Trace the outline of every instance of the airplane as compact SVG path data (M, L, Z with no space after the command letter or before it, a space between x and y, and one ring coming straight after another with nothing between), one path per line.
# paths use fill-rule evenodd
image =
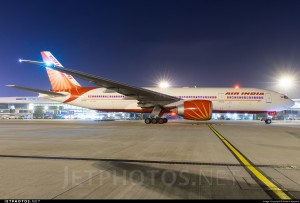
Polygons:
M286 96L277 92L268 90L253 88L169 88L142 88L111 80L78 71L64 67L49 51L41 51L43 61L19 60L21 62L25 62L45 67L52 87L50 91L36 89L14 85L6 85L10 87L38 93L40 97L72 105L105 112L120 112L149 113L150 117L145 119L145 124L163 124L168 122L168 119L162 116L167 113L175 113L185 119L190 120L204 121L212 119L212 113L267 113L270 115L274 115L279 111L285 110L294 105L294 102ZM76 81L74 77L78 77L96 85L98 87L83 87ZM272 120L269 118L265 119L265 124L271 124Z

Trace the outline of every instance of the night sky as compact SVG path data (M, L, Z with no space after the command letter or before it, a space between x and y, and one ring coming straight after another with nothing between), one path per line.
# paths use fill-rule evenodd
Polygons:
M300 70L300 1L248 0L177 0L84 0L78 1L68 0L0 0L0 97L11 96L31 96L37 94L8 88L4 85L12 84L48 90L51 88L46 71L39 67L29 64L18 64L18 58L37 60L41 60L40 51L46 50L51 51L62 64L66 67L137 86L148 87L153 86L161 78L169 78L173 87L233 87L237 82L242 87L253 87L285 91L291 98L300 98L299 74ZM293 76L295 81L294 87L286 90L278 86L277 80L284 74L289 74ZM84 85L93 85L83 82Z

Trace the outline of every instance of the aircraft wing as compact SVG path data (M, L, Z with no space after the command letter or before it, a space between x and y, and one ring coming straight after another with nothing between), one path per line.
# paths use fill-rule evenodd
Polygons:
M106 88L110 92L116 92L129 97L134 98L139 101L139 106L144 107L148 107L158 105L163 106L180 100L179 98L153 91L142 88L129 85L124 83L118 82L100 77L85 73L67 68L59 66L53 64L49 65L42 62L27 60L19 60L22 62L33 63L31 64L41 65L57 70L88 81L102 87Z
M13 85L5 85L8 87L19 89L28 91L33 92L44 94L51 96L67 96L61 93L59 93L43 90L35 89L24 87Z

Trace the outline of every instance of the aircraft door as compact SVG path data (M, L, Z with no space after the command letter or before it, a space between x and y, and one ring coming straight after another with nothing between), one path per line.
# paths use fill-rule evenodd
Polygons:
M225 98L224 97L224 93L219 93L218 95L219 99L218 97L219 100L224 100Z
M219 93L218 96L218 108L219 110L223 110L225 105L224 99L225 101L225 97L224 93Z
M266 103L272 103L272 98L270 93L266 93L265 95L266 99L265 97L266 100Z

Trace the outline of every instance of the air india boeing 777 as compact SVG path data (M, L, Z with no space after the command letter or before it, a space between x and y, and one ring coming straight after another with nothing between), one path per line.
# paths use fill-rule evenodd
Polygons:
M145 119L145 124L167 123L167 119L162 116L166 113L172 113L174 112L188 120L196 120L201 121L210 120L213 112L226 113L273 113L279 111L285 110L294 105L293 101L283 94L268 90L253 88L242 88L238 89L230 88L169 88L165 89L159 88L141 88L122 83L78 71L63 67L59 61L48 51L41 52L43 62L28 60L20 60L20 62L26 62L43 66L47 72L52 86L52 90L48 91L12 85L7 85L10 87L39 93L39 97L41 97L60 102L67 103L71 105L107 112L123 112L150 113L150 117ZM81 78L97 85L99 87L82 87L73 77ZM265 119L266 124L271 124L271 119Z

